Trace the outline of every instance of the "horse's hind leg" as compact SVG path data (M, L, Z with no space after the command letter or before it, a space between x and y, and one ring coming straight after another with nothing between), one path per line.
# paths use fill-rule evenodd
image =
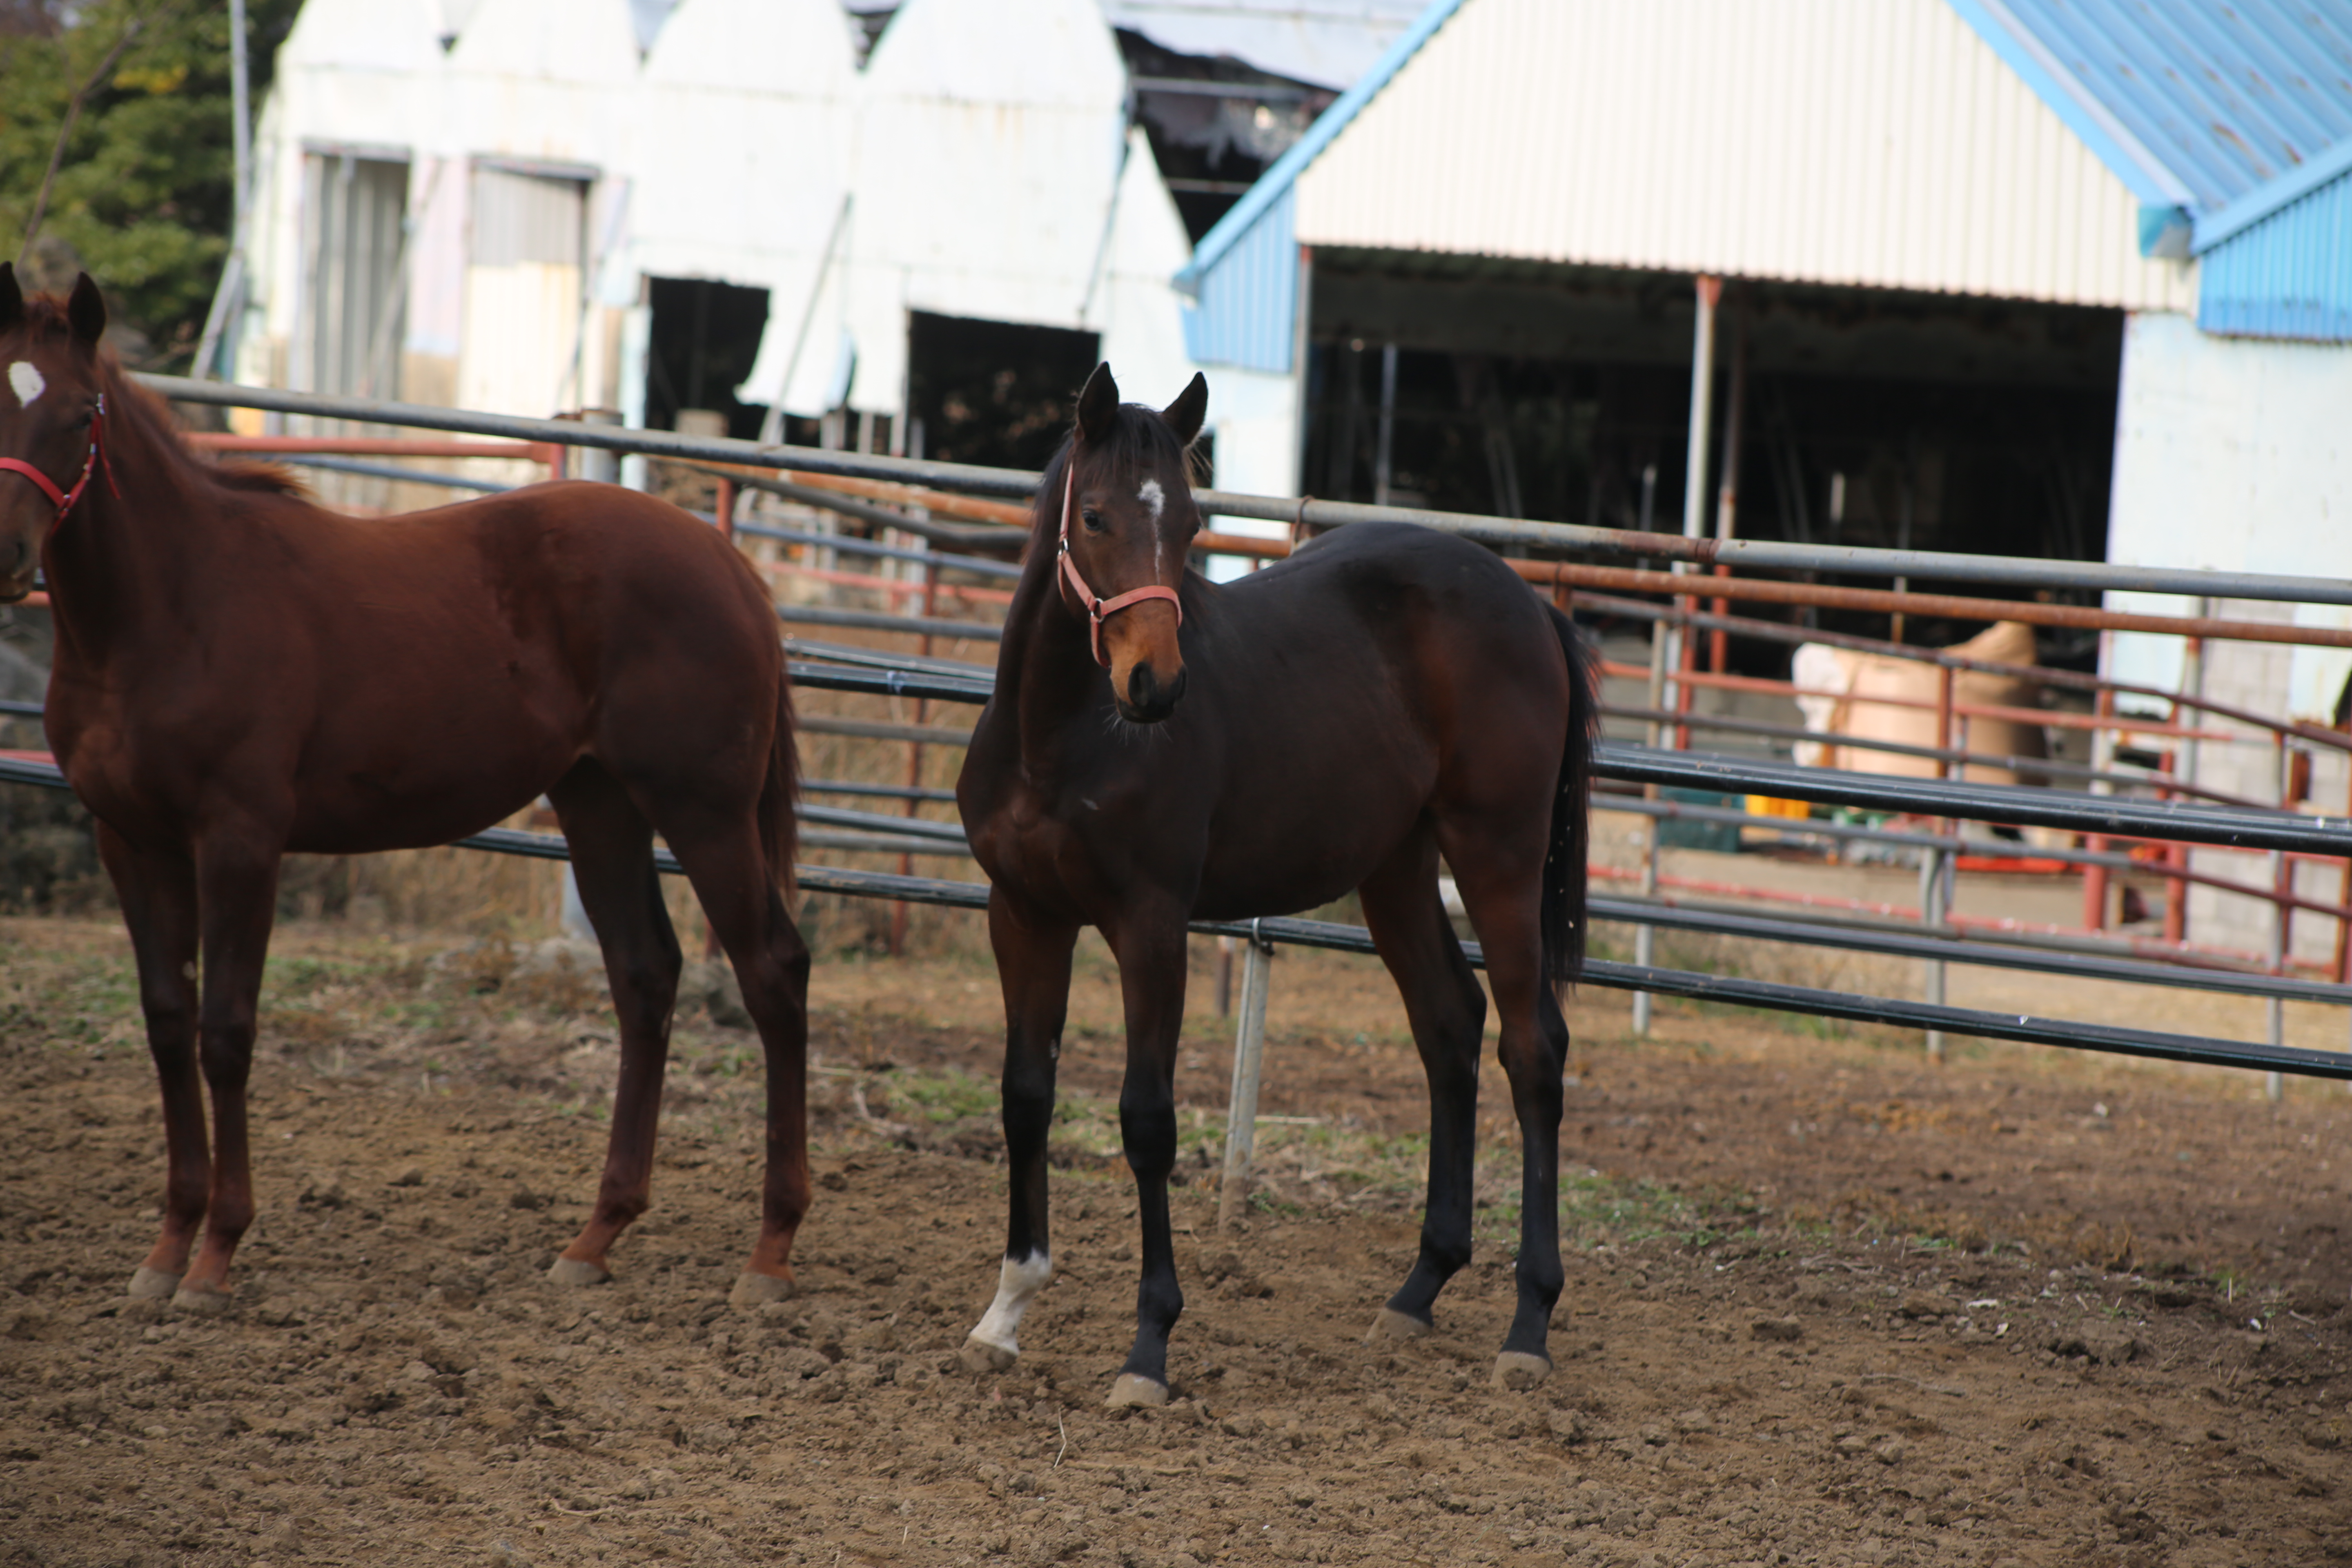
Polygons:
M973 1372L1006 1370L1018 1357L1017 1327L1029 1304L1051 1277L1051 1254L1046 1148L1055 1106L1056 1064L1066 1016L1076 928L1021 909L1001 888L992 892L988 924L1005 1006L1006 1040L1002 1078L1002 1118L1007 1144L1009 1202L1007 1240L995 1297L962 1348L962 1363Z
M681 952L664 904L652 854L652 827L611 774L593 760L583 760L549 791L571 849L574 879L601 946L619 1026L621 1059L605 1164L594 1206L586 1226L553 1264L550 1276L561 1284L587 1285L610 1279L606 1252L620 1232L646 1210L671 1018L681 965Z
M96 828L100 856L117 891L135 955L142 1009L161 1089L168 1166L161 1233L151 1253L132 1276L128 1293L134 1297L169 1297L177 1289L205 1213L210 1178L210 1158L195 1049L197 908L193 864L184 857L150 855L135 848L102 822Z
M230 1261L255 1213L251 1179L247 1089L257 1028L257 1001L274 917L280 842L263 826L248 823L216 827L199 841L194 864L203 967L197 1032L200 1068L212 1101L214 1154L203 1237L173 1298L175 1308L215 1313L228 1307Z
M1566 1024L1544 970L1540 921L1541 847L1449 830L1441 838L1484 951L1499 1024L1498 1055L1509 1080L1523 1150L1517 1310L1494 1369L1496 1383L1515 1390L1533 1387L1549 1374L1548 1333L1550 1315L1565 1283L1559 1242L1559 1137L1564 1105L1564 1068L1570 1039Z
M1431 1089L1431 1130L1428 1193L1418 1257L1406 1279L1377 1317L1370 1338L1414 1338L1431 1331L1434 1300L1444 1286L1470 1258L1476 1100L1486 1001L1437 894L1435 842L1424 829L1407 840L1360 889L1360 896L1377 951L1399 987Z
M767 1100L761 1229L752 1250L730 1295L736 1306L749 1306L786 1298L794 1290L789 1254L810 1204L811 1185L807 1159L806 1067L807 990L811 956L771 877L756 823L748 808L727 818L684 811L664 817L661 829L687 874L733 969L763 1045Z

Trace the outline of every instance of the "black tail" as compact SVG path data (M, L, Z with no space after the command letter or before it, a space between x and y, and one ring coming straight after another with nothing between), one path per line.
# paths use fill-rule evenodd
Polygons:
M1570 674L1570 721L1562 755L1545 865L1541 923L1544 971L1556 985L1574 984L1585 956L1587 926L1587 872L1590 840L1590 802L1593 745L1599 728L1598 695L1591 655L1570 616L1547 605Z

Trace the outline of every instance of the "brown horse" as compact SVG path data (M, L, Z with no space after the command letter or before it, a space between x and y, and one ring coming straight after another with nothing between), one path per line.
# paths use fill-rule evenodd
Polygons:
M1359 524L1316 542L1281 564L1218 587L1183 569L1199 521L1185 467L1208 395L1199 376L1165 413L1121 404L1107 366L1081 392L1075 431L1044 478L1026 568L1010 608L993 698L980 719L957 792L972 848L992 879L990 929L1008 1012L1003 1110L1011 1168L1011 1219L997 1296L963 1351L973 1370L1011 1365L1021 1313L1050 1275L1045 1148L1076 932L1098 926L1119 964L1129 1046L1120 1110L1125 1154L1137 1181L1143 1245L1137 1339L1109 1403L1158 1404L1168 1398L1167 1341L1181 1310L1166 1192L1177 1146L1171 1083L1185 993L1187 921L1291 913L1358 890L1377 949L1400 988L1433 1092L1428 1204L1417 1264L1373 1324L1375 1336L1428 1333L1438 1290L1470 1258L1475 1095L1486 1001L1439 898L1438 858L1449 864L1484 948L1524 1151L1517 1309L1495 1371L1507 1386L1530 1387L1549 1372L1546 1331L1562 1284L1556 1205L1567 1031L1555 990L1580 963L1593 690L1575 629L1484 548L1408 525Z
M310 503L275 469L210 466L186 450L161 402L130 384L99 345L106 311L86 275L67 300L23 298L11 268L0 268L0 600L20 600L45 569L57 633L46 729L61 769L90 813L128 925L164 1110L168 1169L161 1235L130 1288L202 1311L227 1304L232 1254L253 1216L246 1092L280 858L288 852L354 853L447 843L548 795L569 839L582 899L600 937L620 1026L622 1058L606 1166L592 1218L553 1267L566 1283L604 1280L607 1247L645 1209L680 952L661 900L650 844L658 829L685 869L737 972L766 1051L769 1122L761 1226L738 1295L766 1300L790 1291L789 1248L808 1205L804 1109L806 950L782 901L794 847L793 726L774 614L752 571L719 535L672 507L615 487L562 482L382 521L340 516Z

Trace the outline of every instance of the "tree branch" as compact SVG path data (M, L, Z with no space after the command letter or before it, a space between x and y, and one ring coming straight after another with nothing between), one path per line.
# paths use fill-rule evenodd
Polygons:
M32 210L16 259L16 266L21 270L45 218L47 206L68 145L69 139L86 99L110 76L121 57L149 24L176 6L168 4L132 19L90 75L73 91Z

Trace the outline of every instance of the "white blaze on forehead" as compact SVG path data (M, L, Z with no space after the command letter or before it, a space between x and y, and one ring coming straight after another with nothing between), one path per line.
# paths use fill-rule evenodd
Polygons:
M1161 517L1166 497L1163 489L1156 479L1146 478L1137 493L1138 499L1147 509L1155 522Z
M996 1298L968 1338L1017 1355L1016 1329L1030 1302L1051 1279L1051 1253L1041 1251L1025 1259L1003 1258L1001 1266L1000 1285Z
M19 361L11 363L8 372L8 383L21 406L28 407L46 391L46 382L38 369L29 362Z

